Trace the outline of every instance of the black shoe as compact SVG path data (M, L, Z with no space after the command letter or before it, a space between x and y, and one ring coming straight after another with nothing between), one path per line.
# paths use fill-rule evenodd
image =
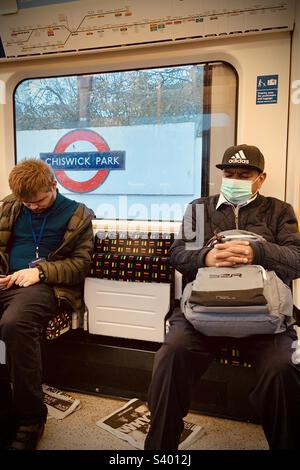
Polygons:
M35 450L39 441L43 434L44 430L44 423L34 423L36 424L24 425L17 425L16 432L14 438L12 442L8 448L8 450Z

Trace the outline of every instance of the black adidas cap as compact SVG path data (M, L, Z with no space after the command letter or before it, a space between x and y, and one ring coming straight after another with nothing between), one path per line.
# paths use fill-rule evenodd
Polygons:
M243 145L232 146L228 148L225 152L223 156L222 163L215 166L220 169L234 167L246 168L245 167L253 168L261 172L265 171L264 170L264 156L256 146L241 144Z

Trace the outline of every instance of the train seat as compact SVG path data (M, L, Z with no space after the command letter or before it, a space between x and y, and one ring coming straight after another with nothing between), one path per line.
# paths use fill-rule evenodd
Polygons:
M66 309L62 307L60 310L47 324L44 331L44 335L47 340L52 340L57 338L71 329L72 321L72 313Z
M174 235L178 228L178 223L171 223L139 221L103 221L95 223L95 244L91 274L85 281L85 301L88 311L88 333L115 337L158 342L162 342L165 334L165 320L171 309L174 295L174 285L175 273L174 268L170 266L168 251L174 239Z

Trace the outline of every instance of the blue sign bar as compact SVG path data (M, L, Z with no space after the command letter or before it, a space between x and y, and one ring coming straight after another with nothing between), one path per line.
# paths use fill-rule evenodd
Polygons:
M260 76L257 76L256 91L256 104L270 104L277 103L278 97L278 75L264 75Z
M40 7L48 5L61 3L65 3L73 1L79 1L77 0L17 0L17 5L18 9L30 8L35 7Z
M105 152L78 152L50 153L40 153L40 158L53 168L53 170L104 170L125 170L125 151L109 151Z

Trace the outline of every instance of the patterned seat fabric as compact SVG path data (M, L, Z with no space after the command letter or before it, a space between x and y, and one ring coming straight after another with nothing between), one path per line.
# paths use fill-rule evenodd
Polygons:
M45 333L46 339L51 340L58 338L61 335L71 329L71 320L72 314L66 310L62 310L51 319L48 323L46 327Z
M91 277L138 282L146 282L169 283L173 281L174 273L174 269L169 263L168 251L174 240L174 234L166 233L130 232L108 232L100 231L96 233L93 259L91 273Z

